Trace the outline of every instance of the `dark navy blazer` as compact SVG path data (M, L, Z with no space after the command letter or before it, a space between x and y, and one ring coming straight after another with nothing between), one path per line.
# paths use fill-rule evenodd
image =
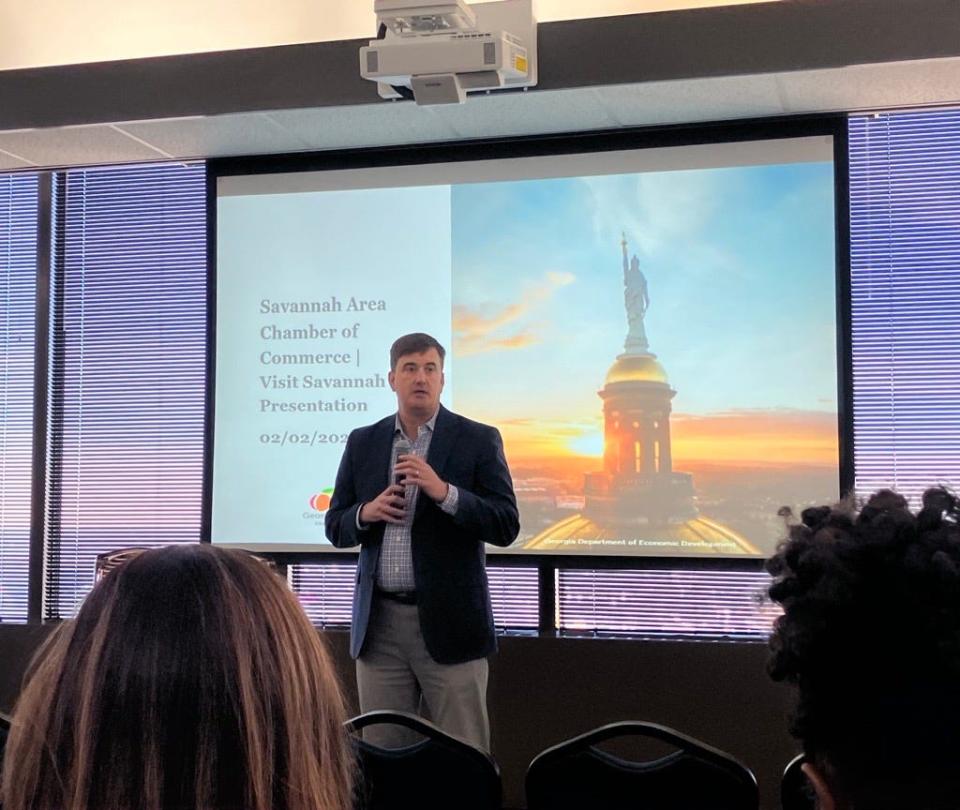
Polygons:
M487 656L497 648L485 568L484 542L506 547L515 540L520 528L515 495L498 430L455 414L440 406L426 460L442 479L458 488L457 515L448 515L429 497L419 494L411 532L411 549L421 630L428 651L437 663L452 664ZM395 428L394 414L374 424L354 430L348 439L325 520L326 536L337 548L361 545L351 627L351 656L360 656L369 622L376 572L385 526L381 521L360 532L355 525L360 504L374 500L387 486Z

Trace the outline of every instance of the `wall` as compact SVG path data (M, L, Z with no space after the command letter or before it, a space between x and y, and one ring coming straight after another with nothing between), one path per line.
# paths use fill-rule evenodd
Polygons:
M505 637L492 664L489 697L494 753L501 765L507 807L523 807L523 779L528 762L542 749L602 724L624 719L647 720L671 726L732 754L750 767L758 777L764 810L778 809L779 774L796 750L785 730L790 696L788 689L770 682L763 669L767 651L764 644L705 643L557 638ZM0 710L10 710L29 657L49 631L45 627L0 626ZM346 633L328 633L340 674L349 694L352 711L356 709L356 695Z
M538 29L538 85L534 93L574 88L633 87L624 101L629 110L630 94L649 86L660 90L641 103L661 110L655 121L679 123L689 120L683 109L691 88L667 89L665 82L796 74L802 79L792 92L776 84L782 112L793 113L882 105L957 101L956 85L939 73L936 60L956 61L960 55L960 5L954 0L916 0L908 6L901 0L798 0L543 23ZM374 84L359 77L357 52L363 40L332 41L61 66L0 70L0 131L223 115L232 113L368 105L382 108ZM766 98L767 85L722 82L710 91L718 119L730 119L755 108L748 100ZM909 76L881 74L884 87L895 94L877 97L875 73L852 70L844 82L825 83L819 71L879 65L917 68ZM459 130L463 138L484 134L483 117L467 104ZM507 106L504 113L513 121L524 120L523 112ZM33 135L13 132L10 153L17 156L16 139ZM524 131L537 134L535 115L525 122ZM5 51L3 40L7 29L0 25L0 65ZM110 162L100 150L91 162ZM66 138L84 136L70 131L59 134ZM111 144L118 133L111 132L103 143Z
M291 44L356 38L375 35L374 0L168 0L162 4L145 0L36 0L30 4L10 2L0 3L0 70ZM535 0L537 19L550 21L667 10L672 9L752 3L770 0Z

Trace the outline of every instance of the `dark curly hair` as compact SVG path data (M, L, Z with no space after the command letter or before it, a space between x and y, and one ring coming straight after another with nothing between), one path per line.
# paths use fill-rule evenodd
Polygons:
M920 510L914 514L903 497L887 489L874 494L858 511L850 504L806 509L767 566L774 579L768 596L784 608L770 639L769 675L796 685L799 694L790 729L843 804L861 810L960 808L960 529L957 497L944 488L927 490Z

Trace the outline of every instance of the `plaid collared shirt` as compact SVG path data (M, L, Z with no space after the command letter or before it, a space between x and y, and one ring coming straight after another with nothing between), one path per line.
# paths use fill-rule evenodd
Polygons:
M416 590L416 585L413 568L411 545L411 532L420 486L409 485L405 487L404 498L405 517L401 523L386 523L377 572L377 584L382 590L395 592ZM412 443L405 437L398 414L395 420L395 429L390 461L389 480L393 482L393 467L396 463L398 442L410 443L412 454L422 458L427 457L434 430L437 414L420 427L416 438ZM458 502L458 491L453 485L449 485L446 497L438 506L445 512L452 515L456 513Z

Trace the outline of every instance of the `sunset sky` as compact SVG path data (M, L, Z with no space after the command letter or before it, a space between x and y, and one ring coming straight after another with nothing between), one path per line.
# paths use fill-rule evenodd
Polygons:
M808 163L454 186L452 195L455 409L501 427L511 460L602 456L602 403L597 393L628 332L622 285L621 231L647 279L651 303L645 319L647 336L674 389L672 427L674 459L736 465L837 464L837 395L832 165Z

